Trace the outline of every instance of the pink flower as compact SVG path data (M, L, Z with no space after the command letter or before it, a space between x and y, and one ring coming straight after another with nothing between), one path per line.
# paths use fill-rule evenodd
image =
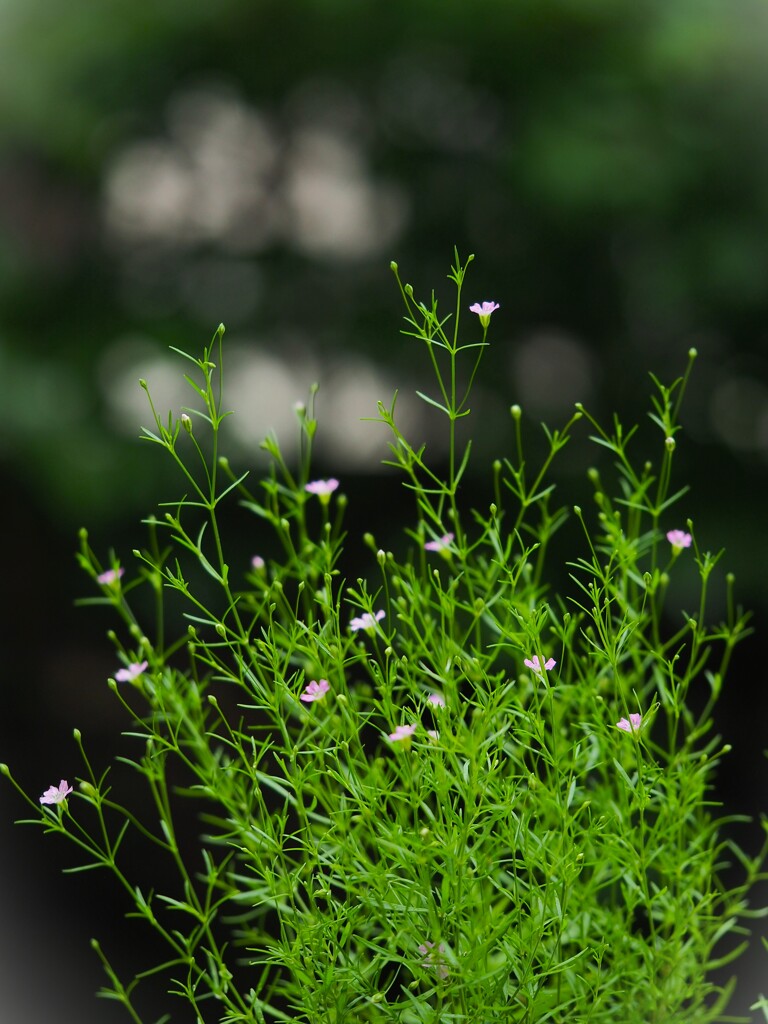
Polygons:
M538 655L534 655L531 659L524 659L524 665L540 676L542 675L542 669ZM547 671L551 670L556 665L556 661L553 658L549 658L544 664L543 669Z
M640 730L642 722L642 716L638 713L630 713L629 720L625 718L620 719L620 721L616 723L617 728L629 733L635 733Z
M119 682L132 682L142 674L148 668L148 662L145 660L139 663L130 663L127 668L121 668L115 674L115 680Z
M255 571L259 572L265 568L265 561L263 557L259 555L254 555L251 560L251 566Z
M672 546L674 553L678 553L684 549L691 546L692 540L691 534L679 529L672 529L666 535L667 539Z
M58 787L54 786L50 786L39 799L41 804L54 805L58 805L64 802L69 794L72 792L72 787L68 785L67 781L62 779Z
M478 315L481 325L486 329L489 323L491 315L495 310L499 308L499 304L492 301L484 301L481 303L475 303L469 307L470 311Z
M325 695L331 689L328 680L322 679L318 681L311 681L300 696L300 700L304 702L309 703L323 699Z
M444 708L446 704L445 700L441 694L435 693L431 693L427 698L427 702L434 706Z
M443 535L440 539L428 541L424 545L424 549L428 551L442 552L448 550L450 545L454 538L454 534L450 532Z
M331 493L337 489L339 485L339 481L335 478L331 478L326 480L318 480L310 482L305 485L305 489L308 493L327 498Z
M388 735L388 737L393 743L400 742L409 742L418 725L415 724L397 726L393 732Z
M353 618L350 623L350 628L355 631L362 630L372 633L375 629L378 622L386 616L384 610L378 610L375 615L369 612L365 612L360 616Z
M103 572L96 577L96 579L99 584L107 586L116 584L123 575L125 571L123 567L116 569L110 569Z
M429 941L421 944L417 947L418 951L422 956L422 966L426 968L435 969L438 975L442 979L447 978L449 971L442 959L445 949L444 944L437 945L433 942Z

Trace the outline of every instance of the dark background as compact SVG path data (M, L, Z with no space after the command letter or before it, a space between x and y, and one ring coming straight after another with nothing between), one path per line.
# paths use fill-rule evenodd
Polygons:
M465 299L499 301L472 425L478 448L466 500L485 501L486 465L510 452L509 404L521 403L527 435L564 422L577 399L605 419L618 408L625 423L646 419L651 371L667 382L682 373L690 346L699 352L678 440L678 481L693 483L672 527L692 516L702 548L727 548L723 566L736 573L739 601L754 609L755 634L738 652L719 712L718 731L735 747L721 774L718 795L731 815L765 809L766 485L768 450L768 6L761 0L578 0L388 1L384 2L222 0L214 6L179 2L9 0L0 10L0 461L4 547L3 686L0 756L34 794L80 769L70 730L80 727L97 764L107 763L123 723L104 682L117 666L106 634L109 616L72 607L90 588L73 561L78 528L86 524L103 559L112 545L124 563L145 538L139 519L180 490L165 461L136 438L149 413L137 378L146 377L162 411L188 402L171 344L198 354L221 320L227 325L229 454L239 466L264 466L259 440L273 428L290 454L294 404L320 381L318 472L339 475L349 496L352 546L367 528L385 538L408 511L397 484L378 470L385 439L382 428L359 422L399 386L405 421L440 451L433 421L412 392L431 383L422 350L400 334L402 308L387 264L393 257L423 298L435 287L450 309L453 299L445 279L454 247L476 254ZM122 964L141 963L142 932L114 934L114 918L125 909L108 878L60 875L73 854L62 844L10 824L25 808L7 785L0 788L3 944L0 960L0 1019L22 1024L123 1021L119 1008L92 999L103 977L87 940L96 933ZM589 502L583 471L599 456L581 439L560 460L562 503ZM768 958L756 943L738 967L740 1011L768 987ZM245 559L260 549L259 523L243 520L235 543ZM753 854L760 845L760 828L744 824L733 834ZM723 612L718 585L711 616Z

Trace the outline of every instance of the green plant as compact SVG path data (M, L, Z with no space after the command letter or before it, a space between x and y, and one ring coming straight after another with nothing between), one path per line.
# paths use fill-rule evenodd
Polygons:
M678 415L695 351L683 376L668 387L654 379L651 420L659 457L636 467L630 448L637 428L603 427L580 405L563 428L545 432L547 450L539 466L525 459L520 408L512 406L512 453L493 464L491 506L467 510L462 485L472 449L458 439L496 303L477 304L469 331L461 323L466 264L457 258L450 275L457 297L450 317L417 300L392 264L406 308L406 331L425 346L438 388L421 398L448 422L448 465L444 475L399 429L395 402L379 405L377 421L389 430L389 459L413 497L413 516L396 551L381 550L372 536L348 539L341 528L345 502L337 480L311 480L315 396L296 412L302 442L299 466L288 467L275 437L264 441L272 469L256 488L221 455L223 327L198 360L187 356L194 405L165 419L151 406L154 423L144 436L175 464L186 493L147 520L149 539L129 571L114 558L105 569L82 532L79 560L123 625L112 637L123 665L109 684L130 722L117 760L150 795L150 819L112 792L110 771L92 767L79 731L74 731L84 767L74 793L65 781L30 803L32 822L77 844L85 867L106 867L130 897L136 915L167 944L168 958L144 973L167 976L169 992L192 1008L197 1021L400 1022L679 1022L723 1020L732 986L717 987L709 975L742 951L748 889L758 877L765 851L748 858L728 838L710 794L714 772L727 747L712 732L712 716L734 647L748 632L748 617L735 607L728 575L726 621L708 624L707 599L720 557L699 548L690 519L682 530L673 512L686 490L671 490ZM556 592L550 584L551 539L570 515L549 479L550 465L584 422L611 457L610 483L592 469L595 514L572 508L583 539L568 565L569 584ZM220 521L223 506L239 502L282 554L232 567ZM169 891L139 889L124 862L121 844L130 830L174 867L178 883ZM675 574L682 559L693 559L701 585L698 607L682 612L669 608ZM102 994L121 1003L135 1023L145 1019L135 997L141 976L126 983L97 944L109 981ZM719 876L728 855L743 865L743 883L728 891ZM180 840L178 821L196 821L197 842ZM365 558L371 570L349 582L347 565ZM145 591L154 601L154 621L136 607Z

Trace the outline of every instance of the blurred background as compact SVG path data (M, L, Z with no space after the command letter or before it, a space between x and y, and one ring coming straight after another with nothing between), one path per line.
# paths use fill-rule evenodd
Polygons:
M734 750L723 767L717 794L730 814L758 814L766 807L765 714L768 404L768 9L763 0L489 0L470 5L452 0L222 0L209 6L172 0L69 0L65 10L45 0L3 0L0 5L0 463L4 546L3 691L0 756L33 793L79 771L71 727L81 728L97 765L107 763L123 723L104 682L116 668L105 615L72 606L90 587L74 563L78 527L86 525L104 562L113 548L124 563L145 538L140 519L180 491L164 459L137 438L149 415L137 378L145 377L162 412L189 402L172 344L199 354L221 320L226 327L229 456L240 466L264 466L258 442L273 429L288 455L295 437L293 406L319 381L318 472L340 476L350 499L349 533L356 545L364 529L386 536L399 486L378 465L386 454L384 429L359 421L400 387L403 422L440 452L434 421L412 392L431 383L423 351L400 333L402 309L388 263L394 258L422 298L434 287L451 309L447 275L454 248L476 254L465 299L500 301L474 407L475 471L485 487L487 463L510 452L509 404L520 403L528 436L564 423L577 399L604 419L619 408L624 422L647 421L650 370L667 383L682 373L690 346L699 351L678 437L678 480L693 483L671 528L692 516L702 548L727 548L722 565L736 574L739 600L754 611L755 634L738 652L716 725ZM6 785L0 787L2 936L0 1019L25 1024L111 1024L126 1019L117 1006L93 999L103 974L87 940L97 934L122 966L141 962L142 934L115 935L114 916L125 910L108 878L59 873L75 861L65 845L10 823L25 807ZM599 457L584 440L567 449L559 468L562 501L589 500L583 471ZM739 962L736 1009L744 1013L768 982L768 954L755 949ZM762 842L759 826L743 824L733 834L753 854ZM244 553L259 550L259 523L238 539ZM722 614L722 591L716 587L711 615Z

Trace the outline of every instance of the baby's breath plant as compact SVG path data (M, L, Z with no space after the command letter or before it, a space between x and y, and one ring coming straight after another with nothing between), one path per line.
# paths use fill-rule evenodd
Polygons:
M113 771L91 763L85 738L75 729L80 774L27 799L34 823L75 843L85 867L106 867L131 900L132 913L166 945L166 957L129 980L96 942L109 981L100 994L121 1004L135 1024L146 1021L138 983L148 975L167 979L165 1021L444 1024L724 1021L733 983L715 984L712 973L737 957L746 942L747 895L764 856L749 857L728 839L711 791L718 761L729 748L713 731L713 714L734 647L748 633L747 616L734 605L732 576L718 581L720 554L703 549L672 482L679 410L696 352L672 385L653 379L652 411L644 432L657 457L637 462L633 447L639 427L602 426L581 404L559 429L544 429L546 448L540 462L526 458L521 410L515 405L491 472L491 504L474 509L463 486L471 452L462 423L498 304L464 302L465 264L457 258L449 276L456 293L451 314L418 300L392 264L405 306L405 332L423 346L434 377L433 390L418 393L448 430L445 471L401 431L395 399L373 418L389 432L389 456L413 502L393 550L381 549L371 534L345 536L343 484L313 477L314 396L296 411L302 451L296 467L286 463L276 437L263 441L271 469L256 485L225 458L223 326L198 360L185 353L192 404L165 419L149 399L153 425L143 435L174 466L179 490L147 520L148 542L130 558L99 560L83 530L78 560L120 625L111 635L120 666L108 683L127 720L116 768L129 770L131 787L113 787ZM550 479L551 463L583 426L610 461L603 473L589 470L594 505L569 507ZM127 836L173 871L174 885L140 886L122 844ZM248 565L233 562L222 522L230 506L251 517L255 554ZM698 574L696 606L675 607L675 577L682 565ZM567 520L577 528L570 562L553 561L551 539ZM725 586L727 613L722 623L708 619L710 591ZM736 860L742 880L730 890L721 880L725 864Z

